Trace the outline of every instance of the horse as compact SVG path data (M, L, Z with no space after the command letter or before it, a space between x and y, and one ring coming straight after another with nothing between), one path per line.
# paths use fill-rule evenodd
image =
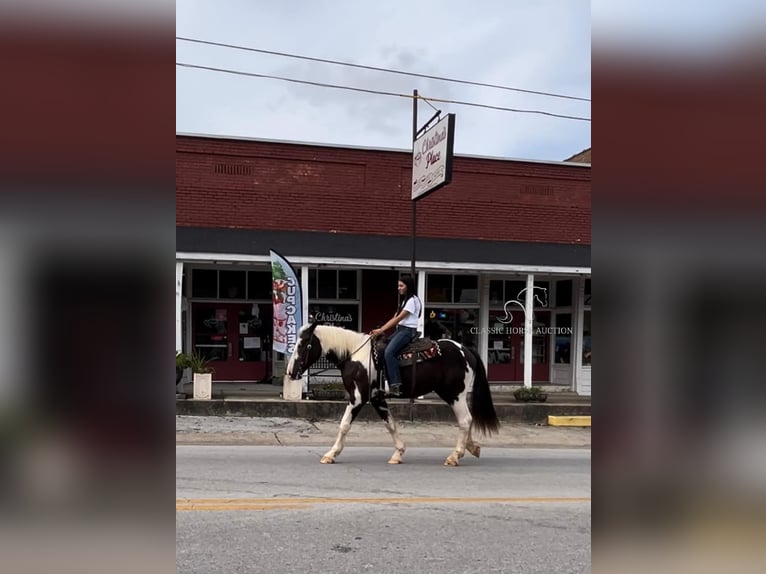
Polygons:
M376 385L378 367L375 363L373 341L369 335L334 326L315 323L302 326L286 369L286 377L296 380L323 355L340 370L344 386L349 396L349 401L341 421L337 438L331 449L320 459L323 464L332 464L343 450L346 435L363 406L369 401L383 421L392 438L395 450L388 463L400 465L406 447L399 434L396 423L389 410L384 394ZM414 389L412 383L412 366L401 366L402 387L410 398L433 392L452 407L460 429L456 446L443 463L447 466L456 466L467 450L475 457L480 457L480 446L473 440L472 429L478 429L484 436L498 432L499 424L493 403L483 361L473 350L451 339L440 339L436 342L439 352L434 358L417 363Z

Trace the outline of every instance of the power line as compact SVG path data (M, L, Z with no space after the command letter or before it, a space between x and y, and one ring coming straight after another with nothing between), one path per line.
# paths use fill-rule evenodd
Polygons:
M477 82L397 70L326 59L299 55L216 42L202 40L184 37L176 37L177 40L207 45L223 47L240 50L305 60L358 68L436 80L505 90L558 98L590 102L591 98L586 98L517 88L493 84Z
M324 83L250 72L246 72L221 68L176 62L176 66L244 76L272 79L302 84L374 94L407 98L412 98L412 94L402 94L369 89ZM548 116L590 122L590 118L559 114L537 110L531 110L517 109L476 103L425 97L419 95L418 98L427 101L438 102L477 107L519 113L539 114Z

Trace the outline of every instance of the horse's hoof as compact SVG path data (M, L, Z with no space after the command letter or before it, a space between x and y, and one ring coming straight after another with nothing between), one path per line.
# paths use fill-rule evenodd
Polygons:
M320 461L321 464L332 464L335 462L334 458L327 456L323 456L321 460Z
M446 466L458 467L458 460L451 457L447 459L446 460L444 464Z
M480 446L476 446L468 449L469 451L474 457L479 458L480 456L481 451L481 447Z
M401 460L400 460L392 458L387 461L389 465L390 464L401 464Z

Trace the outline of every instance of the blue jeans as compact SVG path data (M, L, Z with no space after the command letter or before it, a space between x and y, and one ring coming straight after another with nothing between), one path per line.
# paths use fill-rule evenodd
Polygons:
M389 385L401 384L401 378L397 356L412 340L416 334L417 330L411 327L398 326L394 334L391 338L385 350L384 354Z

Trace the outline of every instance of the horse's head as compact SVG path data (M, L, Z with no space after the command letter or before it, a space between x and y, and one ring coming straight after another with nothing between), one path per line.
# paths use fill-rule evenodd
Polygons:
M290 378L294 380L299 379L304 372L315 362L319 359L323 352L320 340L315 333L318 323L312 323L301 328L294 350L287 367L287 373Z

